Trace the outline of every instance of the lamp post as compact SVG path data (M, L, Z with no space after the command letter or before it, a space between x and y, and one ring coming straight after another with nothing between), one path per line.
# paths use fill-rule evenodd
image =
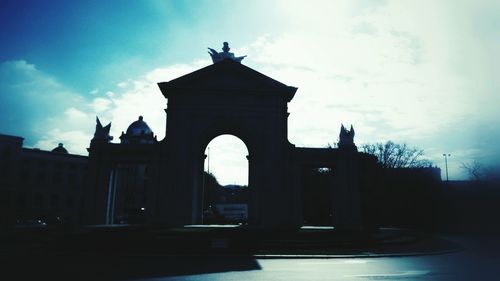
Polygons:
M445 163L446 177L446 181L449 181L448 173L448 169L447 158L451 156L451 154L449 154L443 153L445 154L441 154L443 155L445 159Z
M207 151L207 167L208 169L207 168L208 171L206 172L210 173L210 150L208 146Z
M206 178L206 174L211 174L210 173L210 150L208 146L207 149L207 155L204 156L207 158L207 171L205 174L205 170L203 173L202 192L201 208L201 212L200 216L202 225L205 221L204 214L205 196Z

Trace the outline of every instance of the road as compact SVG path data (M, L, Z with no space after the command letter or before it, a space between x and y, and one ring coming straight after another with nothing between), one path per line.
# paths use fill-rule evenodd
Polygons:
M466 248L462 251L439 255L398 257L313 259L269 259L248 257L244 258L218 257L177 257L156 255L140 256L106 255L82 255L75 257L70 255L58 256L21 256L17 258L12 256L1 261L3 276L7 275L11 278L0 278L4 280L152 280L236 280L240 281L265 280L361 280L365 281L376 280L423 280L427 281L468 280L495 281L500 279L500 239L486 239L462 239L462 243Z
M148 278L136 278L135 280L247 280L354 280L403 280L407 281L414 280L424 280L428 281L439 280L476 280L489 281L500 280L499 272L500 260L496 259L496 265L493 260L475 259L460 253L435 256L383 258L333 259L259 259L255 261L256 268L243 270L237 267L233 268L226 268L223 272L205 273ZM209 263L223 263L228 262L223 260L213 260ZM247 261L239 261L238 262L246 265Z
M466 248L462 251L449 254L428 256L399 257L383 258L345 258L323 259L275 259L235 260L212 259L204 265L208 272L191 274L141 279L141 278L135 280L248 280L348 280L352 281L359 280L365 281L370 280L402 280L406 281L417 280L431 281L436 280L443 281L472 280L491 281L500 280L500 250L498 240L461 240ZM211 268L217 271L217 265L226 264L216 272L210 272L210 263L215 267Z

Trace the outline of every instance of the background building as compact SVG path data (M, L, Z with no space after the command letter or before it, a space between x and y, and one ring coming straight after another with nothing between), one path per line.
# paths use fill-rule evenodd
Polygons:
M88 157L71 154L60 144L51 151L44 151L39 149L23 148L23 138L14 136L0 135L0 225L12 225L22 221L35 219L45 221L49 223L79 223L81 218L81 196L86 183Z

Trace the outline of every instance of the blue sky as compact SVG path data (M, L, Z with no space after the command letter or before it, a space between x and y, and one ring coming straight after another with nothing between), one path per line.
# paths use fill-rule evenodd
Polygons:
M0 1L0 109L2 119L0 133L23 136L27 146L51 149L61 142L73 153L84 154L94 129L96 114L105 123L112 122L112 133L116 138L141 114L161 140L165 133L165 102L155 82L166 81L211 64L206 47L220 49L223 41L228 41L236 55L249 55L242 63L299 90L289 106L289 140L298 146L322 147L337 140L340 123L355 125L357 144L391 140L423 148L434 163L444 168L442 153L450 153L450 178L464 178L459 163L475 160L494 166L500 157L500 150L497 144L500 137L499 48L500 4L495 1L379 1L213 1L96 1ZM241 143L219 153L215 147L211 150L213 170L223 183L241 182L245 175L227 168L245 166L244 160L237 163L230 151L245 153L246 148Z

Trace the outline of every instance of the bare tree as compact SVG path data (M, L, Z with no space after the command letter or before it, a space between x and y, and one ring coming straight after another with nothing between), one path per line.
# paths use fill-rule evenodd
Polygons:
M480 181L496 179L497 175L492 167L484 165L480 162L476 160L472 160L474 161L466 163L461 162L461 167L468 175L471 180L475 180Z
M377 157L379 162L383 167L390 168L408 168L429 167L433 164L428 160L423 158L425 152L421 149L408 147L406 144L400 144L390 141L385 142L387 143L364 144L361 147L365 153L371 154Z

